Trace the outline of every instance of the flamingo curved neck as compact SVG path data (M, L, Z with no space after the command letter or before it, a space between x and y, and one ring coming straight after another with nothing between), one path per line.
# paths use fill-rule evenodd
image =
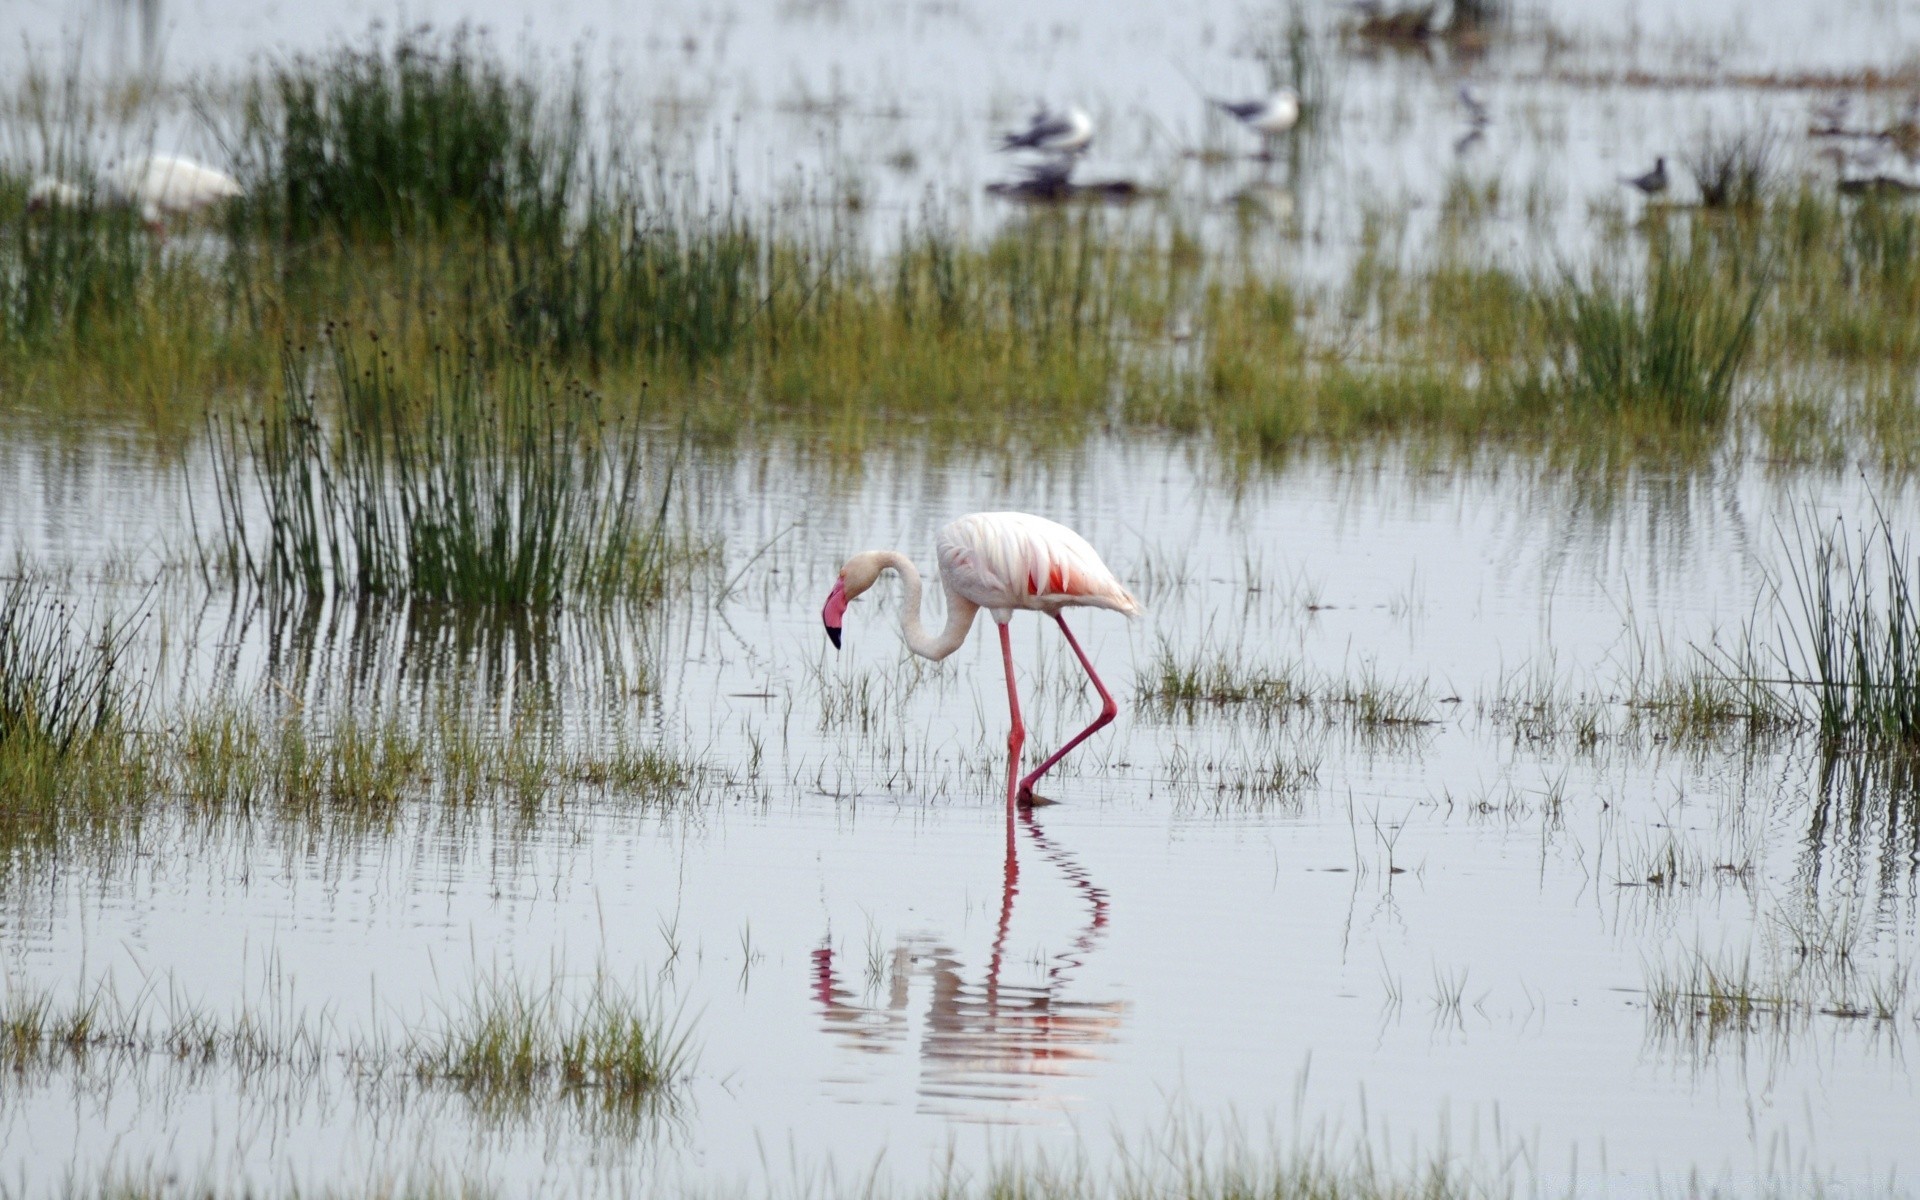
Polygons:
M923 586L921 577L911 560L896 552L883 552L883 565L894 569L902 578L904 589L901 628L907 647L917 655L935 661L948 657L964 643L979 608L975 603L947 588L947 619L945 627L937 636L930 636L921 621Z

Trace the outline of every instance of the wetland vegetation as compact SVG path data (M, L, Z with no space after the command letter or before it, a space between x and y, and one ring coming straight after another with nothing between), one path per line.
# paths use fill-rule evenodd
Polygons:
M1604 1074L1626 1055L1708 1091L1762 1047L1796 1101L1844 1077L1870 1168L1912 1160L1872 1122L1913 1098L1896 1060L1920 1016L1912 990L1920 804L1920 568L1907 535L1920 444L1920 209L1894 190L1843 193L1806 166L1800 135L1762 115L1704 125L1674 157L1699 197L1622 206L1475 172L1463 138L1431 198L1344 197L1338 218L1305 207L1340 142L1351 60L1399 80L1405 48L1467 56L1527 35L1499 5L1459 5L1449 26L1421 7L1331 29L1291 11L1252 39L1251 64L1308 103L1282 161L1244 162L1216 130L1137 202L975 211L939 190L881 207L873 174L921 170L909 149L786 194L749 188L737 153L629 137L700 102L596 90L582 59L520 62L474 30L375 32L153 93L33 69L0 109L0 445L20 475L0 536L0 913L14 943L0 980L0 1101L47 1143L76 1144L66 1190L172 1195L186 1176L91 1150L102 1128L145 1134L205 1099L209 1126L312 1106L335 1139L286 1169L243 1146L206 1192L484 1192L519 1182L624 1192L653 1162L759 1158L770 1190L958 1195L1477 1195L1582 1188L1588 1100L1602 1094L1638 1180L1659 1191L1675 1145L1634 1122L1646 1081ZM820 655L815 586L869 526L916 537L955 504L1076 511L1161 620L1141 636L1096 626L1134 704L1062 770L1063 814L976 821L1003 770L997 661L898 662L887 637ZM161 235L107 195L106 159L186 136L221 151L243 197ZM752 1104L799 1145L823 1095L910 1113L933 1174L861 1177L761 1140ZM1566 1063L1578 1103L1540 1086L1541 1125L1448 1142L1456 1078L1497 1094L1561 1052L1545 1014L1607 1061ZM1036 747L1078 729L1094 701L1068 652L1045 642L1021 676ZM1274 1044L1338 1081L1336 1099L1299 1067L1291 1130L1210 1128L1214 1083L1257 1061L1238 1102L1277 1104ZM1101 1115L1158 1122L1109 1152L1046 1137L1103 1085L1156 1099ZM420 1139L419 1173L390 1145L366 1184L324 1165L362 1144L338 1112ZM1702 1138L1772 1156L1797 1135L1759 1099ZM1396 1115L1442 1113L1440 1137L1397 1144L1370 1114L1365 1065L1380 1061ZM979 1120L1047 1130L967 1158L938 1140ZM867 928L864 992L832 974L857 919ZM86 203L30 205L41 172L71 180ZM784 108L840 122L851 102L804 95ZM1573 1167L1542 1166L1539 1129L1569 1137ZM1421 1022L1404 1001L1406 972L1434 979ZM1197 1056L1171 1076L1150 1056L1186 1038Z

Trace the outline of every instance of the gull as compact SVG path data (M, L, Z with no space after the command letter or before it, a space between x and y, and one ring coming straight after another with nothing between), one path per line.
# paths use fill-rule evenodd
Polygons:
M1296 126L1301 110L1299 95L1290 87L1280 87L1264 98L1244 101L1234 101L1215 98L1210 102L1264 137L1272 137L1286 132Z
M1622 177L1621 181L1636 188L1651 198L1666 191L1669 181L1664 156L1660 156L1652 169L1637 177Z
M1002 135L1000 150L1031 149L1045 154L1072 155L1084 152L1090 145L1094 135L1094 127L1090 116L1078 106L1069 106L1064 114L1054 114L1043 106L1035 113L1026 129Z

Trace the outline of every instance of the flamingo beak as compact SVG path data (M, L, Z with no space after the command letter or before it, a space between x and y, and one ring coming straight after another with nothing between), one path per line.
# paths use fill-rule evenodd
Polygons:
M842 640L843 619L848 603L845 593L844 579L839 579L835 584L827 599L822 611L822 618L828 637L836 649L841 648Z

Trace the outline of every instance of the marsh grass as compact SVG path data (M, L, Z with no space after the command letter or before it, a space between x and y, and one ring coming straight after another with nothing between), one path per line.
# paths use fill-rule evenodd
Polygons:
M326 235L347 243L473 232L483 240L521 236L549 239L566 218L571 195L583 172L585 102L577 85L556 95L506 68L481 34L463 25L443 34L424 27L403 32L386 45L376 32L361 45L293 59L251 82L242 97L237 152L250 197L236 225L277 242L299 246Z
M1822 921L1796 927L1789 921L1758 945L1719 953L1696 949L1682 953L1679 960L1648 966L1646 990L1650 1028L1657 1036L1681 1042L1697 1057L1763 1032L1783 1038L1817 1021L1867 1021L1883 1025L1912 1018L1912 966L1897 951L1870 962L1845 924Z
M1697 747L1724 747L1736 740L1754 745L1802 727L1793 706L1759 677L1756 663L1718 662L1703 658L1679 669L1634 681L1626 702L1632 714L1629 731L1648 732L1664 740Z
M1308 285L1283 262L1209 244L1180 206L1032 213L980 232L931 205L904 220L898 237L876 237L869 216L754 209L588 130L621 122L583 93L579 73L510 66L483 35L459 29L384 35L276 64L241 82L235 111L204 105L200 114L249 188L217 234L158 249L122 212L76 208L14 221L26 180L0 179L0 362L10 403L70 412L133 413L184 439L206 411L257 413L262 395L289 391L279 347L307 343L328 321L381 331L385 360L403 381L428 380L451 341L485 373L506 374L527 354L592 386L550 398L599 418L635 417L725 445L756 426L816 436L850 459L910 432L935 446L1047 447L1075 443L1115 423L1209 441L1245 465L1274 465L1304 446L1415 440L1470 454L1489 443L1575 453L1708 454L1726 444L1751 361L1799 366L1814 380L1832 364L1920 356L1920 217L1896 202L1757 185L1740 221L1681 211L1662 226L1603 241L1590 271L1531 279L1451 243L1429 260L1397 250L1401 213L1372 215L1344 282ZM1821 461L1911 440L1897 405L1823 420L1813 393L1787 405L1771 375L1754 388L1771 446L1792 461L1811 438ZM1297 20L1269 35L1259 54L1309 93L1307 135L1331 77L1322 40Z
M517 358L490 372L469 356L440 351L423 380L403 375L372 334L361 344L344 332L334 338L327 359L339 397L337 429L327 427L298 355L286 356L283 403L254 424L233 417L213 442L220 526L202 537L202 561L209 569L275 594L344 594L453 604L548 608L564 600L605 603L622 597L657 598L664 590L671 473L646 512L639 507L643 475L639 438L598 420L599 399L575 383L557 383L538 362Z
M1708 127L1681 156L1681 160L1697 182L1703 206L1714 209L1733 209L1751 212L1761 208L1773 188L1782 144L1770 126L1763 124L1729 133Z
M531 819L585 803L655 812L693 812L709 797L702 764L665 746L616 739L605 745L584 744L518 728L494 729L446 705L419 716L355 710L276 716L253 707L215 704L174 714L164 728L137 730L116 726L61 755L42 740L0 745L0 881L81 855L110 857L137 845L148 828L174 829L182 818L201 828L255 829L295 836L351 839L391 832L404 822L466 829L473 817L490 817L507 830L528 829Z
M111 736L138 713L144 698L144 679L130 673L125 663L130 622L108 616L96 622L84 621L71 602L48 585L30 577L0 580L0 753L43 748L58 757L80 752L95 739Z
M1652 248L1643 287L1609 279L1598 269L1583 279L1570 273L1540 298L1550 349L1545 368L1519 385L1528 402L1559 406L1589 420L1595 416L1642 416L1674 430L1698 430L1719 427L1731 411L1734 389L1751 345L1754 327L1768 289L1765 270L1755 273L1742 287L1730 288L1703 241L1683 250L1662 237Z
M405 1053L413 1074L423 1082L454 1087L491 1110L512 1110L557 1097L611 1111L635 1111L665 1098L690 1072L694 1058L689 1031L678 1014L669 1012L660 995L644 996L622 988L601 976L584 998L570 998L553 986L538 987L508 976L484 982L462 1008L447 1013L442 1030L417 1040Z
M1251 711L1262 721L1284 722L1296 714L1364 730L1418 727L1434 723L1433 701L1424 683L1385 680L1366 667L1356 677L1314 676L1297 667L1266 669L1217 655L1191 662L1180 659L1164 644L1152 664L1142 673L1136 686L1136 701L1163 717L1178 716L1191 721L1203 712Z
M1874 522L1855 536L1838 523L1817 530L1798 523L1789 569L1798 612L1789 616L1785 686L1808 708L1822 740L1832 752L1894 750L1908 755L1920 750L1920 607L1909 540L1895 533L1884 511L1876 509Z

